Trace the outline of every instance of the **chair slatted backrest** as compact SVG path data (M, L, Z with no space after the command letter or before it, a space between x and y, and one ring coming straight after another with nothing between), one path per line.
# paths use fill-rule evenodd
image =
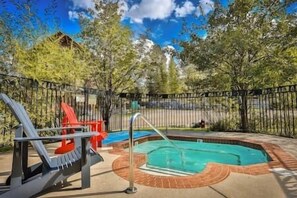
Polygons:
M73 108L66 103L62 102L61 105L62 108L65 113L69 123L71 124L69 125L75 126L75 123L79 123L79 122Z
M8 96L4 94L0 94L0 100L3 100L6 105L8 105L8 106L18 122L22 124L24 131L27 137L35 138L39 137L39 136L35 128L28 115L23 106L12 99L11 100ZM39 141L32 141L31 143L33 147L36 151L42 160L42 161L47 163L47 165L51 167L51 160L45 147L41 140L37 140Z

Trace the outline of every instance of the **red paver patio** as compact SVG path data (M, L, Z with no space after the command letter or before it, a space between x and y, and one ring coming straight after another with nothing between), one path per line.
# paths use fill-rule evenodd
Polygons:
M146 163L146 155L144 154L134 153L134 174L135 183L147 186L162 188L193 188L207 186L220 182L227 178L230 172L240 173L254 175L266 174L270 173L269 169L276 168L285 168L291 170L297 170L297 160L287 153L277 145L253 140L242 140L234 138L199 138L206 142L235 144L252 147L253 148L264 149L271 158L271 162L245 166L228 165L215 163L209 163L201 173L189 176L162 176L149 174L140 170L139 167ZM127 180L129 179L129 155L124 149L128 147L128 142L112 144L114 149L110 151L110 153L122 155L113 162L112 167L113 171L119 176ZM154 136L137 139L138 143L140 143L151 140L162 139L157 136ZM192 137L185 137L169 136L170 139L190 140L197 139Z

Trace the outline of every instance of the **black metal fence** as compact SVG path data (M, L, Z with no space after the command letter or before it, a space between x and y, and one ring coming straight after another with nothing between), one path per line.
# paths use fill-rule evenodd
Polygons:
M204 127L208 130L223 131L245 131L266 133L289 137L296 137L297 109L297 85L273 88L244 91L207 92L201 93L167 94L130 94L122 93L113 97L113 108L112 115L110 119L110 130L127 130L130 116L136 112L140 112L157 127L168 128L181 128ZM66 102L74 108L79 119L82 120L89 120L102 119L102 114L105 100L101 91L93 89L57 84L50 82L38 82L34 80L20 77L3 75L0 74L0 92L7 94L24 105L30 116L37 128L59 126L63 115L60 106L61 101ZM0 146L5 144L13 139L13 128L15 121L4 104L0 104L0 130L1 134L0 141ZM146 124L138 120L135 125L140 128L147 128Z
M0 74L0 93L4 93L11 97L15 100L21 102L29 113L31 119L37 128L60 126L63 113L60 107L62 101L66 102L74 108L80 120L101 119L100 115L99 102L97 99L100 95L99 90L81 88L69 85L52 83L53 82L39 82L35 80L15 76L11 76ZM15 126L16 122L14 118L10 113L9 109L2 103L0 103L0 130L1 134L0 141L0 147L11 142L14 135L13 132L13 127Z
M273 88L255 90L241 91L208 92L200 93L172 94L149 95L133 94L121 94L122 107L120 119L122 122L119 128L127 128L128 116L123 116L123 114L129 115L131 111L135 111L140 112L148 118L157 127L179 128L200 127L204 122L206 128L216 131L241 131L258 132L283 136L288 137L296 137L297 109L297 85L286 86ZM142 127L142 123L137 124Z

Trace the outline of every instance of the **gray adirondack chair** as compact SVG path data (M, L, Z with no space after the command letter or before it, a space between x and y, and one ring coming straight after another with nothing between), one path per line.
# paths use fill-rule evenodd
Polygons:
M36 130L24 108L21 104L15 101L4 94L0 94L0 98L9 108L19 123L15 133L13 158L11 175L6 183L10 185L8 191L0 195L0 197L29 197L38 193L58 183L65 181L70 176L80 171L81 171L81 184L82 188L86 188L90 187L90 166L98 162L103 161L103 158L95 151L90 146L89 138L98 134L95 132L83 132L83 127L66 127L71 129L75 128L76 133L65 135L58 135L46 137L40 137L37 133L43 130ZM50 157L42 141L47 140L61 140L65 138L68 139L74 139L75 143L75 149L62 155L52 156ZM41 162L29 167L28 166L28 145L29 141L40 157ZM59 130L66 129L65 128L43 129L46 130Z

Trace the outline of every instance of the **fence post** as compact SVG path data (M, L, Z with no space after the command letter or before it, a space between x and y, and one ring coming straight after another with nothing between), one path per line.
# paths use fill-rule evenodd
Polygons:
M84 121L88 120L87 119L88 111L89 106L88 108L89 95L89 91L87 87L84 87L84 114L83 118L84 116Z
M122 127L123 122L122 124L123 120L123 108L122 97L120 97L120 129L122 132L123 129L123 125Z

